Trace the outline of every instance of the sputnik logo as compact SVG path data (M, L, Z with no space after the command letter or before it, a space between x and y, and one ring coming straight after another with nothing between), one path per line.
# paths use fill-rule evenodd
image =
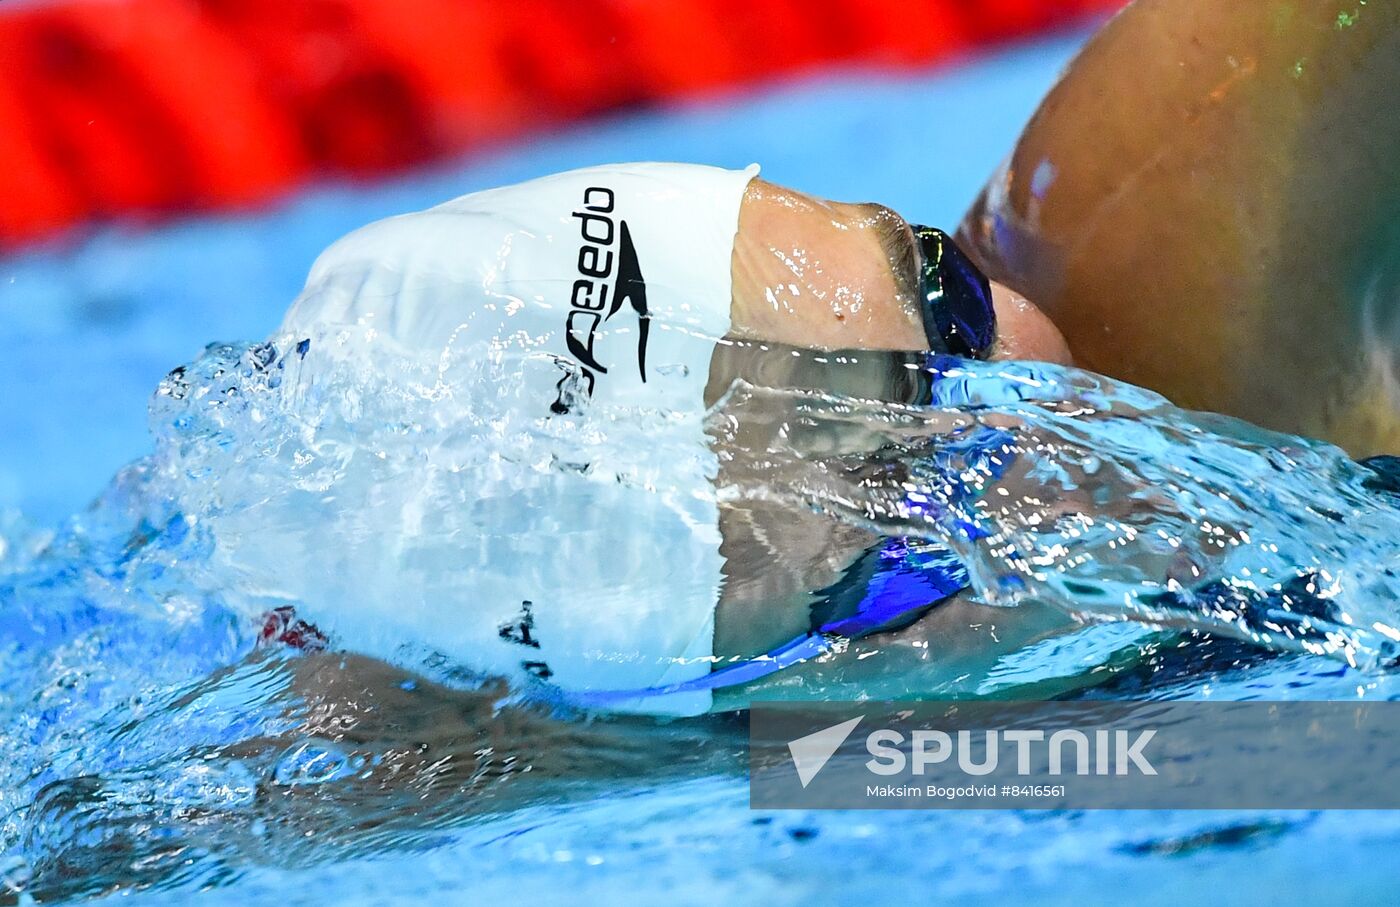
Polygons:
M792 741L788 745L801 785L805 789L847 739L865 716L861 715L846 721Z

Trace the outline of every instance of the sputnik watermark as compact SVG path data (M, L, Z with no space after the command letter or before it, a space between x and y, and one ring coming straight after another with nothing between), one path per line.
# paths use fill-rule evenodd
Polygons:
M1076 729L1061 729L1048 734L1042 730L985 730L980 747L974 744L973 731L914 730L908 737L900 731L882 727L865 736L865 748L871 757L864 766L875 775L926 774L929 768L955 759L959 770L970 776L984 776L998 771L1003 746L1014 747L1016 772L1020 776L1031 776L1037 747L1045 748L1048 775L1126 775L1135 770L1149 776L1159 773L1146 756L1146 748L1158 731L1151 729L1136 732L1095 730L1092 737ZM801 785L805 789L863 720L864 714L789 742L788 748ZM886 786L871 789L892 792L897 789Z
M788 747L802 787L805 789L847 739L864 716L857 717L823 729L814 733L789 742Z
M872 757L865 766L876 775L900 775L912 770L915 775L925 775L930 768L955 758L958 769L969 776L988 776L998 770L1004 745L1014 747L1017 776L1030 776L1039 770L1032 766L1037 747L1044 748L1049 775L1128 775L1132 769L1149 776L1159 774L1145 756L1145 749L1157 732L1154 728L1131 733L1124 730L1095 730L1092 745L1089 735L1079 730L1064 729L1048 733L1042 730L986 730L979 746L974 742L974 731L958 730L955 735L939 730L914 730L910 736L907 756L905 735L896 730L880 729L867 736L866 747ZM1067 766L1067 750L1071 755Z
M750 713L751 801L758 808L1400 808L1400 703L1212 703L1206 702L884 703L756 704Z

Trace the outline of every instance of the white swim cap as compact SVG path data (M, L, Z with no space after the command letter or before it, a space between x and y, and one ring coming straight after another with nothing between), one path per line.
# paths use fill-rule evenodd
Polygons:
M577 379L541 392L541 411L567 412L570 392L641 401L664 391L647 387L658 372L688 371L697 403L706 382L712 345L730 329L731 257L744 190L759 168L734 171L696 165L641 163L581 169L465 196L425 211L386 219L351 233L328 248L314 264L305 289L284 320L283 331L330 339L336 326L366 328L405 351L436 358L456 346L526 331Z
M449 388L448 421L466 413L493 427L457 450L518 438L516 454L477 465L448 532L422 515L444 505L425 479L361 493L344 488L314 516L337 551L280 584L302 613L344 648L403 663L405 647L428 647L475 671L547 681L567 691L638 689L693 679L709 672L723 564L712 480L719 467L704 434L704 392L714 345L730 329L731 259L743 192L758 170L730 171L701 166L648 163L588 168L458 198L435 208L371 224L334 243L315 263L305 289L284 319L283 335L312 341L296 382L314 384L318 370L373 369L387 359L374 348L464 377ZM260 553L251 527L236 560L261 564L279 556L274 543ZM697 713L709 707L708 692L665 701L669 713ZM440 470L428 451L422 475L456 474L457 464ZM547 465L571 456L588 468L560 469Z

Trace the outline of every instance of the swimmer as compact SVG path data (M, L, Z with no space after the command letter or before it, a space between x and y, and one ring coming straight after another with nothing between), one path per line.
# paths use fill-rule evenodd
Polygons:
M998 281L985 285L941 233L909 225L882 207L824 202L744 174L651 164L583 171L472 196L355 233L325 253L283 327L310 346L309 369L366 360L372 346L444 366L475 348L490 356L529 354L545 363L517 388L488 388L530 419L587 424L613 406L665 416L646 423L661 459L682 448L667 442L687 432L699 448L704 411L743 371L744 341L819 349L922 350L1067 362L1071 346L1079 363L1162 391L1182 403L1340 442L1358 456L1396 448L1394 233L1387 190L1400 128L1382 94L1397 59L1397 13L1371 5L1342 16L1325 3L1234 6L1140 0L1097 36L1049 99L960 229L961 248ZM807 629L816 591L837 587L877 550L871 536L760 502L578 490L561 478L532 476L505 495L494 476L471 525L513 525L483 541L466 561L402 569L418 552L413 512L375 514L376 531L399 541L379 559L343 563L343 575L279 591L346 645L394 660L393 640L429 640L468 663L577 690L625 690L701 681L704 660L764 650ZM725 485L738 464L708 438L709 456L665 465L670 489ZM495 559L541 564L532 577L459 579ZM619 592L645 566L672 594L628 603ZM549 601L566 584L598 617L586 624L554 612ZM364 590L389 587L406 599L387 624L381 605L359 602ZM637 658L570 660L557 645L563 638L578 652L636 652ZM516 602L462 627L477 601ZM655 484L642 463L628 462L617 473ZM833 370L805 386L842 380Z
M902 594L899 613L865 613L865 587L893 554L876 535L763 502L717 500L709 486L744 468L706 434L705 413L744 367L742 349L771 344L822 350L928 351L964 357L1071 360L1054 327L1026 300L983 277L945 233L907 222L882 205L829 202L758 179L757 173L678 164L628 164L584 169L463 197L429 210L372 224L336 242L319 258L279 332L301 355L296 381L308 397L328 375L406 363L432 371L443 390L443 419L471 419L473 404L496 407L493 426L525 426L539 442L539 462L504 463L480 481L464 526L423 526L423 496L433 494L429 469L400 500L339 501L322 516L354 550L320 551L309 538L296 572L278 569L293 552L259 528L278 516L256 511L244 530L222 533L219 558L297 609L281 619L302 639L316 627L342 648L412 666L404 649L428 650L471 669L521 684L542 683L608 707L690 714L712 707L714 664L833 631L853 635L894 624L959 591L956 564ZM594 463L599 448L570 449L609 429L619 436L640 425L645 449L606 448L614 462ZM497 363L512 364L497 384L453 384ZM628 691L669 689L664 701L635 704Z
M987 273L1035 300L1067 338L1081 366L1163 392L1179 405L1234 415L1263 426L1333 441L1357 457L1400 452L1400 128L1400 109L1389 94L1400 75L1400 5L1385 2L1137 0L1094 37L1034 116L1007 163L992 179L961 227L963 246Z

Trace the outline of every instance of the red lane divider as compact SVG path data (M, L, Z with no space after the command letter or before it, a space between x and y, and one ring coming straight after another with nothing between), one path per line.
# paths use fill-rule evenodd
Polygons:
M857 62L903 67L928 65L991 43L1020 37L1120 7L1122 0L693 0L58 0L0 8L0 245L11 246L86 220L248 204L325 173L370 175L501 141L541 126L830 65Z

